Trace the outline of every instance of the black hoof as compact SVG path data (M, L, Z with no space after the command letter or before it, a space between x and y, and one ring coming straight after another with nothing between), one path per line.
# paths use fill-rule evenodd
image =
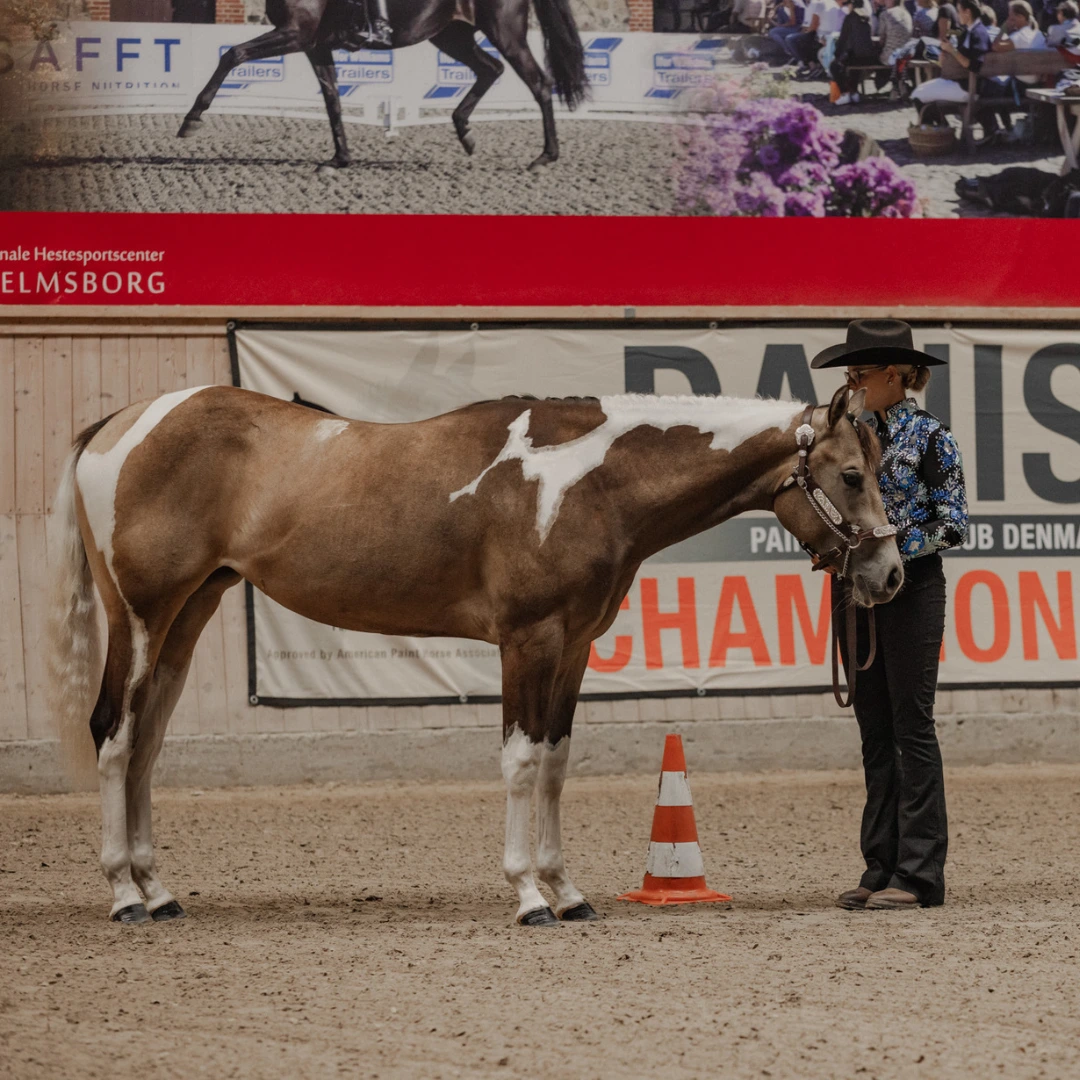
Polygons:
M351 164L351 158L334 157L328 161L320 164L317 168L317 173L333 171L349 167Z
M518 919L519 924L525 926L559 926L559 921L549 907L542 907L530 911Z
M154 922L162 922L186 918L186 913L179 903L175 899L157 909L150 915Z
M558 159L558 154L554 155L544 152L533 161L528 167L528 171L532 172L554 162Z
M587 901L583 902L564 911L560 917L564 921L595 921L599 919L598 915L592 907Z
M203 122L199 119L190 119L186 118L183 122L178 132L178 137L185 138L193 136L203 126Z
M128 906L121 909L111 916L112 921L116 921L126 925L134 925L144 923L150 920L151 917L146 908L142 903L137 903Z

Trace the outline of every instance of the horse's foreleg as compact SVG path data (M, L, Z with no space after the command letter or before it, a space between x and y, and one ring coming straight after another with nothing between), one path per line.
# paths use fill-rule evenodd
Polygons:
M539 771L537 817L538 825L537 872L542 882L551 889L555 897L555 913L566 921L589 921L597 918L595 911L573 884L566 870L561 837L560 802L569 757L571 729L581 681L589 654L587 646L570 659L562 673L554 709L553 727L543 746Z
M178 137L187 137L195 133L202 123L201 116L208 109L221 86L232 69L246 62L307 50L313 41L297 27L275 29L242 44L232 47L223 54L213 75L200 93L183 121L178 133Z
M471 134L469 120L478 102L504 71L504 64L481 48L475 38L475 29L470 25L460 21L453 21L442 31L431 39L432 43L456 60L470 68L476 76L476 80L451 116L457 134L467 154L472 155L475 148L475 137Z
M526 41L524 26L515 34L511 28L502 26L496 20L484 28L490 39L532 93L541 110L544 130L544 151L529 166L530 171L555 161L560 157L552 104L552 82L531 52Z
M517 922L524 925L557 925L557 919L537 888L532 871L530 836L530 811L546 739L549 735L551 710L561 659L561 630L552 626L530 629L502 647L503 717L504 742L502 756L502 770L507 787L507 807L504 861L504 873L518 895Z
M335 150L334 157L319 168L342 168L351 164L342 117L342 109L337 84L337 76L331 49L326 45L307 50L307 55L319 83L331 128Z
M128 836L133 880L145 898L145 906L155 921L164 921L186 917L184 910L158 878L155 864L152 834L151 783L153 766L159 754L169 720L182 692L198 637L217 608L224 590L241 580L232 570L222 569L214 573L188 599L169 629L157 659L149 700L140 721L138 741L129 767L126 787Z

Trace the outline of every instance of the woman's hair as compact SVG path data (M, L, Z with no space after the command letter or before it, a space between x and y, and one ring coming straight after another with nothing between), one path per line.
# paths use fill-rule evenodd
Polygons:
M997 26L997 15L993 8L986 4L982 4L981 9L980 18L984 25L991 27Z
M1080 17L1080 6L1073 0L1066 0L1058 5L1056 10L1062 15L1065 20L1071 20Z
M1009 13L1014 15L1023 16L1029 23L1034 22L1034 13L1030 4L1025 0L1011 0L1008 7Z
M902 385L905 389L918 392L924 389L929 382L931 373L929 366L910 364L900 364L894 365L901 378Z
M976 21L981 19L983 10L979 0L957 0L956 6L958 10L967 10L972 17ZM1065 0L1066 4L1072 0Z

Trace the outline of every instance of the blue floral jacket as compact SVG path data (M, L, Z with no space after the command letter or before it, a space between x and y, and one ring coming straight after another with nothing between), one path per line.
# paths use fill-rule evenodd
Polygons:
M891 407L883 416L875 415L873 422L882 445L882 467L879 482L888 521L898 527L897 542L903 559L907 560L961 545L967 537L968 511L961 455L953 435L938 419L921 409L913 398L908 398Z

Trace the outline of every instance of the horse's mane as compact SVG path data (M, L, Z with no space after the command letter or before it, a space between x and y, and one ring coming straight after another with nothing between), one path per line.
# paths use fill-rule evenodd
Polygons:
M867 423L856 420L854 426L858 436L861 450L867 463L876 477L880 474L882 450L880 441L876 434Z

